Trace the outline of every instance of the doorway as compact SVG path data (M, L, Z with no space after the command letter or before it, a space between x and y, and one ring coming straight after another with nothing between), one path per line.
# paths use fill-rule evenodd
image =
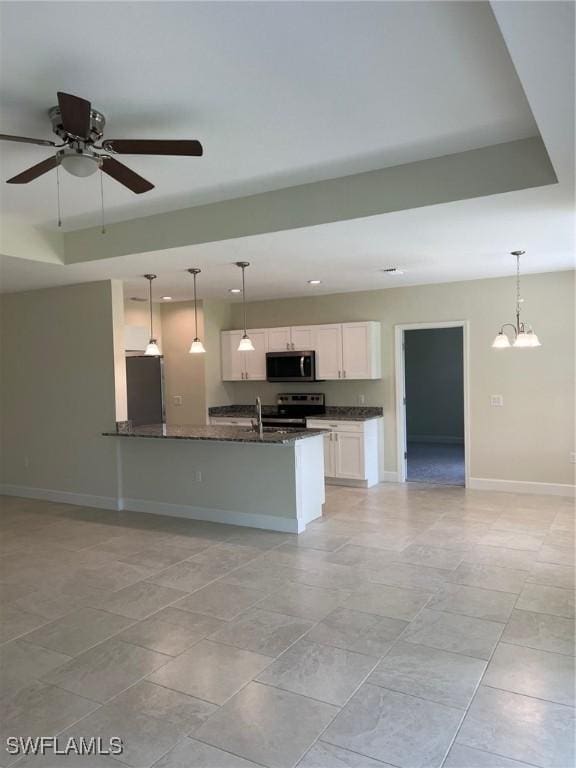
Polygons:
M400 481L429 483L443 485L465 486L468 473L467 434L467 329L465 322L397 326L397 390L400 396L397 409L399 465L398 473Z

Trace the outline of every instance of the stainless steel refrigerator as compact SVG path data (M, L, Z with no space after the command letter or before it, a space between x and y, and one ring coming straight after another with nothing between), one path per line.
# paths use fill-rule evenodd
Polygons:
M163 358L159 357L145 356L126 356L126 365L128 413L128 419L135 425L165 423L164 384Z

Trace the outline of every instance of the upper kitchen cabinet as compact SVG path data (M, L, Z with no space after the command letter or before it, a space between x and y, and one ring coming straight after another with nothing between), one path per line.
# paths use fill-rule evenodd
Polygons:
M381 378L381 357L380 326L378 322L365 321L351 323L316 326L315 341L317 378L322 380L353 379L357 380Z
M221 335L222 381L266 380L266 329L248 329L248 334L255 348L253 352L241 352L237 350L244 331L223 331Z
M271 328L267 329L267 337L268 335L267 348L267 352L298 351L308 351L314 349L315 326L296 326L294 327L285 327Z
M318 379L327 380L342 379L343 361L342 334L342 327L339 323L338 324L315 326L315 341L314 348L316 352L316 375Z
M381 379L381 346L380 323L376 322L356 322L342 324L342 374L344 379Z

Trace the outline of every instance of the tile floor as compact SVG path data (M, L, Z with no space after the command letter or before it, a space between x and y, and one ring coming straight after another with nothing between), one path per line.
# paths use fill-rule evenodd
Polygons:
M0 766L51 768L123 768L391 768L568 768L574 764L574 507L568 499L466 491L461 488L385 484L369 490L329 488L324 517L298 536L134 513L121 513L15 498L2 498L0 549L0 740L8 736L121 737L125 752L114 758L15 758L1 751Z

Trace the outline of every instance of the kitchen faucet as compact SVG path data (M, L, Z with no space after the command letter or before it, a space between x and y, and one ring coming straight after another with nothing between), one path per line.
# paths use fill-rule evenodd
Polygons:
M263 439L263 431L262 410L262 406L261 399L258 395L256 398L256 419L252 421L252 428L257 431L260 439Z

